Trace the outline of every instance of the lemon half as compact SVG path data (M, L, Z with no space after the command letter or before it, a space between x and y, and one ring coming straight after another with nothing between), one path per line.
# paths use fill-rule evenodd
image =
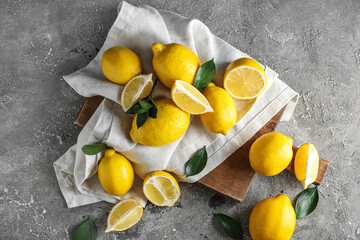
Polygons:
M144 194L150 202L158 206L165 206L172 207L177 201L181 195L180 188L175 178L170 174L164 171L156 171L149 174L145 179L143 185L143 190Z
M236 99L245 100L253 99L257 97L265 90L267 83L266 76L264 71L260 64L254 60L249 58L240 58L230 63L226 69L224 74L223 83L225 90L229 92L230 95Z
M297 179L301 182L304 189L305 189L316 180L318 174L319 162L319 156L317 151L314 145L310 143L305 143L298 149L295 156L294 165L295 174Z
M130 228L140 221L141 218L143 214L143 208L141 204L138 200L134 199L126 199L121 201L114 206L109 214L107 221L107 227L105 231L107 233L113 231L123 231Z
M124 88L121 95L121 105L122 107L125 112L136 103L149 95L153 87L152 74L147 74L149 75L140 75L136 76L129 81Z
M186 112L196 115L202 114L208 112L213 112L213 110L204 95L193 86L188 83L185 82L180 80L177 80L172 87L171 91L171 95L172 99L177 106Z

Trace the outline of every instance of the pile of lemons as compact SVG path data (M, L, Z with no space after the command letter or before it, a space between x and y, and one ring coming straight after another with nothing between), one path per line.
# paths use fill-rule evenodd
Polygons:
M171 143L184 135L190 123L190 115L199 115L205 127L211 132L227 134L237 121L237 110L233 99L255 99L265 90L267 82L264 71L260 64L249 58L241 58L230 63L225 72L223 79L224 89L211 83L201 92L192 85L201 64L196 54L186 47L180 44L166 44L154 43L152 47L153 55L152 65L157 77L171 91L171 99L162 99L155 101L158 112L157 118L148 118L144 125L137 127L137 116L135 116L130 134L133 141L149 146L159 146ZM126 113L133 105L150 94L153 86L152 74L142 74L142 66L141 61L137 54L125 47L117 46L106 50L102 57L102 72L112 82L125 85L121 97L121 105Z
M228 65L223 76L223 88L210 83L201 92L193 86L194 81L201 64L196 54L186 47L176 43L165 45L155 42L152 46L153 56L152 63L156 76L169 90L171 94L171 99L160 99L155 102L157 113L156 118L148 118L142 126L138 128L137 121L138 114L134 117L130 134L131 138L134 142L149 146L159 146L171 143L184 135L190 123L190 115L199 115L204 127L214 133L220 133L226 135L235 124L238 117L234 99L245 100L255 99L262 94L267 85L266 75L261 65L251 58L242 58L235 60ZM104 51L101 66L104 75L111 81L115 83L125 85L120 100L122 108L126 112L137 103L151 94L154 86L152 74L142 74L142 66L141 61L137 54L125 47L117 46ZM251 214L249 224L250 233L253 239L290 239L294 230L296 221L295 213L289 198L282 193L275 197L265 199L257 204ZM250 165L257 172L265 176L273 176L283 171L289 164L293 157L292 139L279 133L274 132L263 135L252 144L249 155ZM133 187L134 177L134 171L130 161L112 149L107 149L98 165L98 178L105 191L114 195L123 196ZM178 183L172 175L163 171L156 171L148 175L143 181L143 192L149 201L158 206L172 207L179 198L181 193ZM126 230L136 224L142 218L143 210L141 203L134 199L124 199L114 206L108 217L106 232ZM315 181L318 169L319 159L316 149L312 144L307 143L300 147L295 158L295 175L305 188Z

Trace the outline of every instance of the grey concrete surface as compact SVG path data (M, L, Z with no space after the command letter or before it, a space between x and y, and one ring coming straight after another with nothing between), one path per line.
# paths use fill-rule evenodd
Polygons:
M181 184L182 196L179 203L173 208L160 208L150 205L146 207L142 221L127 232L104 234L106 219L112 205L105 202L72 209L67 209L56 180L52 163L74 144L81 129L72 124L85 98L75 93L61 77L86 65L95 55L105 39L108 31L116 17L116 8L119 1L73 0L0 0L0 75L0 239L8 240L23 239L69 239L74 229L90 215L94 217L99 230L99 239L227 239L222 230L212 219L212 212L226 213L240 221L245 231L245 239L249 239L248 220L253 206L262 199L283 192L293 200L302 188L294 176L285 172L271 178L256 175L245 201L241 204L220 195L198 184ZM301 94L298 105L290 122L281 123L277 130L292 137L297 146L309 141L316 145L321 156L332 163L323 183L319 188L320 200L317 209L308 217L297 222L293 239L360 239L360 139L360 100L360 1L280 1L272 0L240 1L236 0L220 1L199 1L129 0L130 4L139 5L145 3L157 8L170 10L190 18L197 18L204 22L213 33L277 71L281 78Z

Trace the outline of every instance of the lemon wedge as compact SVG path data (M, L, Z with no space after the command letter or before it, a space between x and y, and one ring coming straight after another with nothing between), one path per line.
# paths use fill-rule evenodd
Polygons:
M227 67L224 74L223 83L225 89L230 95L236 99L245 100L255 99L257 97L265 90L267 83L266 76L264 71L260 64L254 60L249 58L240 58L230 63Z
M176 105L184 111L192 114L197 115L202 114L208 112L214 112L204 95L199 91L195 87L188 83L180 80L176 80L171 89L171 95L172 99Z
M147 74L149 75L138 75L132 78L125 86L122 92L121 97L121 105L123 109L125 112L130 108L136 103L142 99L149 95L153 87L152 74Z
M179 186L175 178L170 174L166 172L162 171L156 171L149 174L145 179L143 185L143 190L144 194L150 202L157 206L165 206L172 207L176 203L179 198L181 194Z
M314 145L310 143L305 143L298 149L295 158L294 162L295 174L297 178L302 184L303 188L305 189L316 180L318 172L319 164L319 156L317 151Z
M107 227L105 231L107 233L113 231L123 231L130 228L139 222L143 214L143 208L141 204L138 200L134 199L125 199L116 204L112 209L108 217L107 222Z

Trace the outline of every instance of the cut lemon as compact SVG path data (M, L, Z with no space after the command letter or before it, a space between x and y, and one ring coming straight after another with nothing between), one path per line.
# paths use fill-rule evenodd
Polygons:
M236 99L245 100L253 99L257 97L265 90L267 83L266 76L264 71L260 64L254 60L249 58L240 58L230 63L226 68L223 80L223 84L225 89L230 95Z
M318 172L319 164L319 156L317 151L314 145L310 143L305 143L298 149L296 154L294 162L295 174L297 178L302 184L303 188L305 189L316 180Z
M197 115L202 114L208 112L214 112L204 95L199 91L195 87L188 83L180 80L176 80L171 89L171 95L172 99L176 105L184 111L192 114Z
M152 74L147 74L149 75L138 75L131 79L125 86L122 92L121 97L121 105L123 109L125 112L130 108L136 103L149 95L153 87Z
M107 233L113 231L123 231L130 228L139 222L143 214L143 208L141 204L138 200L134 199L125 199L116 204L112 209L108 217L107 222L107 227L105 231Z
M180 196L181 192L178 184L175 178L170 174L166 172L162 171L156 171L149 174L145 179L143 185L143 191L148 200L154 204L158 206L165 206L172 207L176 203Z

